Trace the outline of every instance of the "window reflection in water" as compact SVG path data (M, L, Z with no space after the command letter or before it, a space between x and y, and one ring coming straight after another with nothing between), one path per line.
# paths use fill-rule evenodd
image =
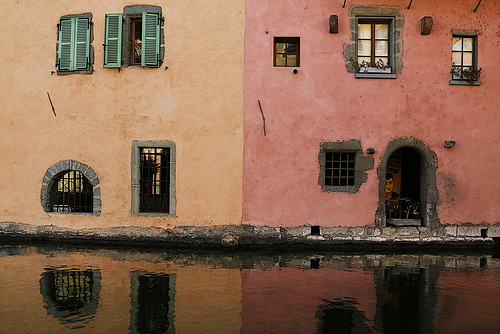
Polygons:
M131 301L132 305L131 314L131 323L129 328L131 333L175 333L173 320L174 316L174 292L175 276L162 273L149 273L131 272Z
M57 318L62 324L74 324L79 323L80 326L93 317L97 308L100 289L100 272L97 270L87 269L83 270L69 269L47 268L40 279L40 290L43 297L47 313Z
M366 318L363 312L359 311L357 307L358 304L355 299L349 298L345 298L341 299L339 298L334 300L323 300L324 304L320 305L316 314L316 318L318 319L318 329L317 333L370 333L371 329L365 324Z

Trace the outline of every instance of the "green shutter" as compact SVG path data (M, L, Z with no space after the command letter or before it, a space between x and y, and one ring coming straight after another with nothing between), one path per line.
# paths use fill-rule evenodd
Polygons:
M156 13L150 13L142 12L142 43L141 66L150 67L159 67L161 63L160 59L160 15Z
M73 19L61 19L59 24L58 43L57 65L59 70L72 70L72 54L73 50L72 43Z
M122 37L122 14L106 14L105 24L104 67L107 68L121 68L121 59Z
M87 18L76 18L76 22L75 47L75 70L85 70L89 69L90 59L89 60L90 48L90 20Z
M90 18L81 18L76 17L72 18L64 18L60 20L59 26L58 43L57 62L58 70L64 71L81 70L85 70L89 69L90 41Z

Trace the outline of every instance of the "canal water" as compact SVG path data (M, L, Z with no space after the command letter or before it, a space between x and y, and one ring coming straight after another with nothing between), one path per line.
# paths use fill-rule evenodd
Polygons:
M321 333L500 333L500 259L493 254L472 253L456 254L451 253L421 254L417 252L390 254L364 254L321 252L263 252L175 251L171 250L50 246L44 245L0 245L0 333Z

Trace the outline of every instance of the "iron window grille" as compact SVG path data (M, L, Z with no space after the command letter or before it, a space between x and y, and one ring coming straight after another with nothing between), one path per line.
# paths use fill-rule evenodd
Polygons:
M279 67L291 67L300 66L300 37L274 37L274 66Z
M53 200L52 212L68 212L93 213L93 189L87 178L83 176L83 174L78 171L68 171L57 178L53 185Z
M355 183L355 153L349 152L326 152L325 158L325 186L353 186Z
M140 185L139 208L139 212L148 212L169 213L170 199L170 148L157 148L140 148Z

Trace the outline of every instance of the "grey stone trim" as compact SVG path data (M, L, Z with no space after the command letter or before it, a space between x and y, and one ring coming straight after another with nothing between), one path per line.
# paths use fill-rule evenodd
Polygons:
M344 56L346 68L349 73L356 73L355 78L381 78L394 79L397 74L401 73L402 67L403 46L402 33L404 26L404 18L397 9L383 6L356 6L351 9L350 18L350 23L351 39L344 50ZM368 19L385 20L390 22L390 29L391 33L390 44L390 62L392 70L390 74L376 73L372 76L368 75L359 75L356 70L357 56L357 26L359 19Z
M122 67L129 67L131 60L131 32L132 34L131 28L132 26L131 19L136 18L141 18L142 12L153 13L158 13L162 18L162 11L161 7L157 6L149 5L132 5L124 7L123 12L123 16L124 24L123 22L122 41ZM164 23L162 19L160 30L160 61L164 59L165 50L164 27ZM132 66L135 67L142 67L140 66Z
M73 18L77 17L84 18L90 18L91 25L90 30L90 37L89 44L90 42L89 59L89 69L87 70L65 71L61 71L57 68L57 75L62 76L74 74L84 74L89 75L93 73L94 71L93 67L94 63L94 49L92 43L94 39L94 28L92 20L92 13L84 13L82 14L70 14L62 16L60 19L67 18ZM58 42L56 44L56 64L57 62ZM58 34L55 39L58 40Z
M421 160L420 195L422 203L422 222L424 227L428 227L434 229L438 228L440 225L436 207L439 199L436 182L436 171L438 167L438 162L436 154L425 144L421 141L412 137L407 138L400 138L390 141L385 151L380 158L380 164L377 169L377 173L379 180L379 205L375 215L375 227L386 227L385 200L385 179L387 163L391 155L398 149L406 147L411 148L420 154Z
M19 223L0 222L0 240L12 241L16 240L24 242L33 240L66 242L71 244L80 243L96 244L100 245L107 244L111 245L172 247L177 249L181 247L235 249L285 249L287 252L294 249L302 251L308 248L312 250L329 249L336 251L343 249L353 251L383 249L403 249L408 246L413 252L418 246L423 250L436 249L442 251L446 246L461 249L468 247L487 248L493 250L496 241L500 236L500 225L483 224L479 226L449 225L436 228L420 227L376 227L372 226L350 227L321 227L320 235L311 235L311 226L289 227L279 227L240 225L225 225L198 227L192 226L178 226L174 228L121 226L123 227L78 229L49 225L37 226Z
M89 182L93 188L93 210L92 215L99 216L101 213L101 198L100 183L97 175L91 167L74 160L64 160L56 163L49 167L43 178L41 190L41 204L45 212L49 213L52 212L52 205L53 201L51 191L53 185L57 178L62 174L69 171L79 171ZM63 213L66 214L82 214L80 213Z
M168 141L144 141L134 140L132 144L131 159L131 216L176 216L176 147L174 142ZM169 193L170 197L169 204L169 213L151 213L139 212L140 190L140 147L147 147L170 148L170 178Z
M450 80L449 83L451 85L456 85L473 86L479 86L481 85L481 81L475 81L471 83L468 82L464 80Z
M367 175L366 171L374 168L374 159L370 156L364 156L361 145L361 141L358 139L353 139L348 141L326 142L320 143L320 148L318 157L318 161L320 166L320 172L318 182L324 192L341 192L356 193L359 189L362 183L367 182ZM355 178L353 186L329 186L325 185L325 167L326 153L329 152L338 152L355 153Z

